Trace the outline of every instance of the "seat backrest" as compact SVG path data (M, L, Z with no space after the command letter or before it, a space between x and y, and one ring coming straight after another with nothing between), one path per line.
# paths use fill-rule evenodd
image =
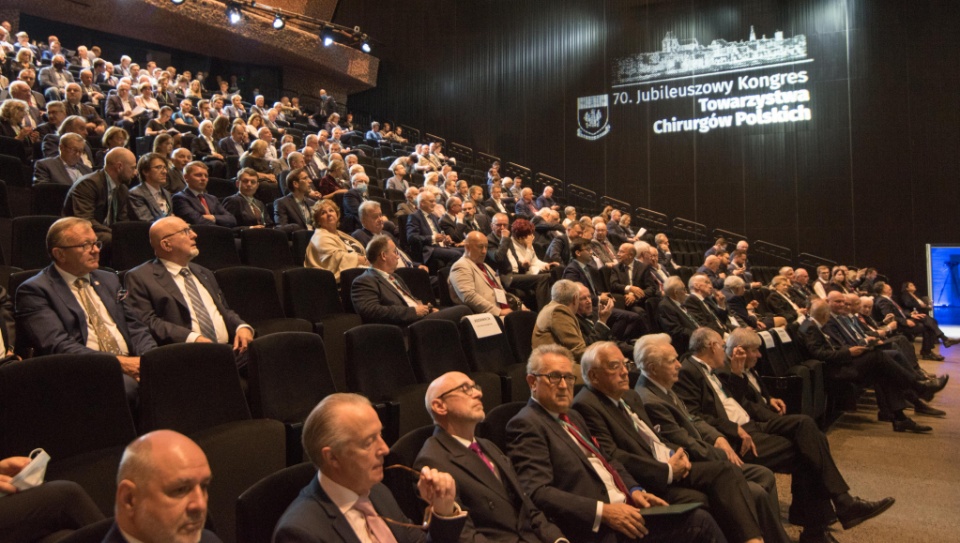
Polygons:
M780 345L777 341L777 337L775 333L770 331L761 331L759 334L761 338L761 358L759 371L764 374L780 377L784 377L788 375L790 365L787 362L783 351Z
M50 262L50 257L46 249L46 235L49 227L61 217L53 215L37 215L12 218L11 227L11 249L10 264L23 269L34 269L46 267Z
M463 349L466 354L471 367L475 371L485 371L503 375L508 367L516 362L510 348L503 330L503 325L499 319L495 319L500 328L501 333L478 339L471 322L465 316L460 323L460 330Z
M415 297L426 303L438 304L431 285L429 273L422 269L410 267L396 268L395 274L399 276L406 284Z
M352 301L351 290L353 281L365 272L367 268L351 268L341 271L340 276L340 283L339 288L342 306L345 312L352 313L356 313Z
M3 178L6 184L15 187L29 187L31 183L31 179L27 172L30 168L24 165L22 160L13 156L4 154L0 154L0 172L3 172Z
M450 321L438 319L419 320L408 327L408 332L410 348L410 358L418 381L422 383L429 383L441 375L449 371L470 372L470 368L463 350L457 325Z
M63 209L63 205L67 194L71 186L57 183L41 183L33 187L34 202L33 207L33 213L36 215L60 215Z
M245 399L231 346L223 344L195 343L183 343L159 347L149 351L141 357L140 406L140 431L147 432L162 428L169 428L187 434L231 422L250 419L251 415Z
M241 231L240 237L241 241L240 257L245 265L258 267L273 270L278 270L295 267L294 259L286 233L278 230L263 228L248 228Z
M390 397L397 389L417 382L405 348L403 334L399 327L390 325L366 324L354 328L345 332L346 346L346 378L348 389L364 394L372 401L376 402Z
M506 426L508 421L512 418L526 405L527 401L517 401L503 404L489 411L483 421L479 423L476 429L476 434L481 437L488 439L498 446L501 450L506 451Z
M442 307L450 307L457 304L454 303L450 293L450 287L449 278L451 270L451 267L447 266L438 271L438 282L439 302Z
M292 233L292 249L295 265L300 266L304 265L305 255L311 239L313 235L313 231L307 230L300 230Z
M420 521L424 512L421 501L418 496L412 475L405 469L392 469L384 471L383 484L389 488L406 516L416 522ZM391 446L390 451L384 462L386 467L398 464L408 467L413 467L417 456L425 441L434 434L434 426L428 425L413 430L403 435Z
M334 276L331 271L314 268L293 268L282 271L281 278L283 303L286 315L293 318L302 318L314 323L319 322L323 316L344 312Z
M216 270L215 275L218 283L230 307L239 314L242 319L255 327L257 322L286 317L279 301L274 273L268 269L240 266Z
M317 469L311 462L305 462L281 470L257 482L238 497L236 513L237 525L236 543L262 543L271 540L274 528L286 509L304 487L316 476Z
M112 245L111 266L118 270L128 270L154 258L155 254L149 240L149 230L152 223L143 221L124 221L113 224L111 228L113 241Z
M525 363L529 357L532 351L532 336L536 324L537 314L531 311L519 311L512 312L505 317L503 321L508 342L515 361L521 363Z
M192 229L197 235L196 241L199 254L193 261L198 264L214 271L224 268L242 265L235 243L233 231L229 228L213 225L193 225Z
M74 355L61 354L34 358L26 362L12 363L0 367L0 457L21 456L38 447L42 447L55 459L62 460L84 453L108 448L124 446L136 437L136 430L125 396L123 375L115 357L104 354Z
M282 332L255 339L249 346L250 354L248 367L249 383L248 396L253 417L269 418L288 423L303 422L311 410L326 396L336 391L327 361L323 340L317 334L298 332Z

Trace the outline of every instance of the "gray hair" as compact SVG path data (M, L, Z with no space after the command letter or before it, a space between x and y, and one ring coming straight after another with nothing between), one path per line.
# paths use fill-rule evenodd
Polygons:
M638 366L647 358L649 350L658 345L665 344L672 345L671 337L665 333L659 333L657 334L648 334L638 337L634 345L633 357Z
M619 352L619 348L615 342L609 341L599 341L588 346L582 355L580 361L582 378L585 383L592 383L588 376L590 371L598 361L600 352L611 347L615 349Z
M696 353L705 350L709 343L722 339L718 333L711 329L706 327L699 327L691 334L689 342L689 350Z
M528 360L526 370L528 375L540 373L544 356L551 354L564 357L572 361L575 359L571 351L559 344L546 344L534 348Z
M564 279L560 279L551 287L551 300L562 305L568 306L575 302L579 296L579 284L573 281Z
M699 282L700 280L704 280L709 281L709 278L704 274L698 273L693 274L688 281L687 288L692 291L695 289L693 287L695 283Z
M664 293L673 300L674 294L678 292L678 291L682 291L685 287L681 278L677 276L670 276L667 280L664 287Z
M745 327L739 327L732 331L727 338L725 350L728 356L732 356L733 352L736 347L748 347L759 348L762 342L760 336L752 329Z
M724 287L733 291L744 288L745 286L745 282L741 277L733 275L729 275L724 281Z
M373 212L381 209L381 204L374 200L366 200L360 205L358 209L359 215L361 219L373 213Z
M322 469L323 458L322 451L326 446L335 450L340 449L350 438L345 430L338 417L334 416L336 409L342 405L361 406L372 406L367 398L358 394L348 393L335 393L326 397L313 409L304 422L302 437L302 446L313 464Z
M634 243L634 247L638 255L642 255L643 254L648 253L651 248L648 242L642 241L638 241Z

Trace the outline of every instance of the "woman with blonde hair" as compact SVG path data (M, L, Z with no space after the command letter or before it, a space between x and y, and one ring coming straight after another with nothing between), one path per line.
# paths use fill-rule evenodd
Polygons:
M338 282L342 271L347 269L359 267L367 267L369 263L366 258L364 248L359 241L347 234L337 229L340 219L340 208L331 200L321 200L315 204L312 211L316 228L307 248L304 263L305 267L324 269L332 272Z

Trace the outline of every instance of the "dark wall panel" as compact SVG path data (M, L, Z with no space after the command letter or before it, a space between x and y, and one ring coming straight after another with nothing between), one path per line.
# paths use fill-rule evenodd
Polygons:
M746 235L851 264L877 266L897 281L924 276L923 243L960 241L960 215L952 211L960 201L960 37L960 4L945 0L917 0L909 3L860 0L552 0L548 2L420 0L398 3L358 0L341 4L336 17L359 24L379 41L376 53L382 60L378 88L350 97L349 107L373 113L377 118L402 122L621 200ZM638 87L614 88L614 60L633 53L659 51L666 32L707 45L716 40L745 41L753 25L758 38L782 30L785 36L806 35L808 62L753 73L808 70L812 118L807 122L654 135L652 121L675 116L686 119L705 116L695 97L609 106L610 135L593 142L577 137L577 98L626 90L631 99ZM701 75L677 84L714 82L736 77L729 75Z

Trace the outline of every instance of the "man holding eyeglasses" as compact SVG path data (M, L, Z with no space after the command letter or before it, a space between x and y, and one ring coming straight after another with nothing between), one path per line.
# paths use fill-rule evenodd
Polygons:
M157 258L134 268L125 275L125 284L129 291L127 303L134 315L145 324L160 346L174 343L209 342L231 344L238 355L244 353L254 336L253 328L247 324L228 306L212 272L190 261L200 254L196 244L197 235L186 222L177 217L166 217L155 222L150 229L150 242ZM246 359L238 356L238 364L242 366Z
M460 537L462 541L474 541L540 543L567 542L559 528L550 522L524 492L506 455L491 441L474 436L476 427L485 417L480 386L468 376L459 372L449 372L435 379L428 388L425 399L428 411L436 425L434 435L426 441L415 462L415 467L430 466L450 474L457 481L457 502L471 514Z
M710 509L730 541L756 543L760 541L785 543L790 541L779 521L779 509L774 510L765 492L753 495L741 471L731 463L721 460L693 461L683 447L668 440L651 420L640 397L629 385L629 364L616 344L611 342L597 342L587 348L581 359L581 370L587 386L576 395L572 406L585 418L588 428L602 446L613 451L612 456L623 464L644 488L664 497L672 503L708 502Z
M273 543L370 543L396 543L451 542L458 541L468 515L456 505L456 484L449 474L425 466L419 471L417 487L421 499L429 504L425 518L427 526L425 530L405 516L388 488L382 484L385 457L390 452L381 435L382 427L376 412L366 398L357 394L337 393L326 397L309 414L304 424L302 438L304 450L318 470L278 521L273 537Z
M53 263L22 284L16 292L16 317L24 336L19 338L18 347L22 350L33 347L38 355L65 353L69 354L108 353L116 356L125 375L124 380L128 400L135 401L141 355L157 346L144 324L137 320L122 302L126 296L115 274L99 270L100 242L90 222L82 218L68 217L57 220L49 229L45 243Z
M111 225L128 219L128 184L136 173L136 158L130 150L118 146L107 153L104 168L80 178L71 187L64 202L63 213L65 217L77 217L90 221L98 239L106 247L104 252L108 252L112 239Z
M530 401L507 425L508 451L522 486L536 506L557 523L567 537L579 543L632 541L642 538L646 542L706 542L726 540L713 518L700 509L685 514L644 518L641 510L666 502L644 490L616 458L592 437L583 416L571 409L575 379L572 356L568 350L558 345L545 345L534 349L527 363L527 382L531 391Z

